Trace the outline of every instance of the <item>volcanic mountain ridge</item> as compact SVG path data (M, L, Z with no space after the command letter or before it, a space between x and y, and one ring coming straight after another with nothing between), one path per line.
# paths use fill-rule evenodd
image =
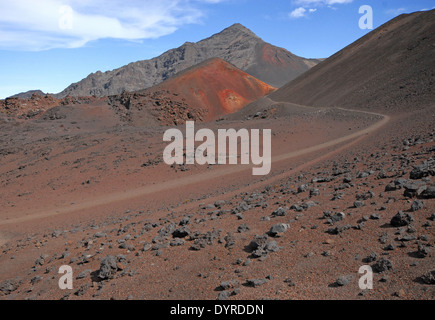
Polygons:
M56 97L75 96L104 96L120 94L124 91L137 91L152 87L168 79L178 73L211 58L220 58L234 65L238 68L263 81L274 87L279 87L303 73L319 63L322 59L307 59L299 57L284 49L276 47L264 41L248 29L240 24L234 24L221 32L196 43L188 42L177 48L168 51L153 59L135 62L111 71L93 73L81 81L72 84L60 93Z

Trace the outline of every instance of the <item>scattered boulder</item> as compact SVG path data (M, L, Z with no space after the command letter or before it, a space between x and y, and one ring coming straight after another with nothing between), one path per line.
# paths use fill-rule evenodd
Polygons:
M431 284L431 285L435 284L435 270L431 270L433 271L429 271L422 275L420 279L426 284Z
M342 286L346 286L348 284L353 280L353 276L351 275L340 276L336 281L336 285L342 287Z
M252 252L252 256L256 258L266 257L268 253L272 252L276 252L280 249L275 241L269 241L269 238L267 234L261 236L257 235L254 238L251 242L248 247Z
M333 228L329 228L326 232L332 235L337 235L341 234L347 230L351 229L353 227L350 225L346 225L342 226L338 226Z
M409 213L405 213L401 211L400 211L391 219L390 224L395 227L401 227L410 225L414 220L414 218Z
M271 241L267 243L265 247L265 251L268 252L278 252L280 248L279 247L276 241Z
M421 198L426 199L434 199L435 197L435 185L430 185L432 186L428 186L420 195Z
M251 229L245 224L243 224L239 226L237 230L239 234L240 233L243 233L248 231Z
M410 174L410 179L416 180L419 179L430 176L435 176L435 159L430 159L432 160L429 160L424 163L414 167Z
M420 258L424 258L430 255L430 248L427 246L419 242L418 244L417 255Z
M246 285L255 288L260 286L263 285L269 281L266 279L249 279L246 281Z
M359 208L365 206L365 205L364 201L358 201L360 200L354 202L354 206L355 208Z
M185 240L180 238L176 238L170 242L170 246L174 247L179 246L181 246L185 244Z
M378 255L374 252L373 252L363 260L364 262L369 263L376 261L378 259Z
M310 189L310 197L319 196L320 194L320 190L318 189L312 188L314 189Z
M287 213L286 209L285 209L281 207L279 207L279 208L275 210L272 214L272 216L286 216L287 214Z
M412 182L410 181L406 183L405 182L404 187L405 188L404 195L405 197L412 198L418 196L420 196L427 188L426 183L422 181L416 181Z
M174 238L184 238L190 234L190 231L188 227L184 226L182 227L177 229L172 232L173 239Z
M303 184L299 186L297 190L297 193L302 193L308 191L309 185L307 184Z
M411 206L411 212L414 212L420 210L424 207L424 202L420 200L414 200Z
M238 286L239 285L239 281L237 280L232 280L230 281L224 281L220 283L219 289L222 290L226 290L234 288Z
M217 298L217 300L221 301L228 300L231 296L231 292L229 291L223 291L221 292L220 292Z
M16 290L17 290L21 283L21 279L17 278L13 279L8 279L4 281L0 284L0 293L2 293L4 295L8 295Z
M275 237L279 236L285 233L290 227L290 225L288 224L280 223L272 226L268 233L270 236Z
M118 270L118 259L114 256L109 255L109 256L104 257L101 261L100 266L100 268L97 275L99 279L104 280L113 279L115 275Z
M234 235L231 233L226 233L228 234L224 237L225 243L225 248L230 249L234 248L236 241Z
M102 238L107 237L107 234L102 232L98 232L94 234L94 237L97 238Z
M377 273L382 273L389 270L392 270L393 268L392 262L388 259L384 258L382 258L379 260L374 264L372 266L373 271Z
M184 217L179 223L180 226L184 226L190 223L190 218L188 217Z

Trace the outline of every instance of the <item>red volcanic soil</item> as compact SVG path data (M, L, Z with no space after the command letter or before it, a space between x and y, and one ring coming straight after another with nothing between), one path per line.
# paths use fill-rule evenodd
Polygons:
M434 93L428 90L431 78L421 78L421 99L417 94L397 95L396 84L409 81L411 88L419 88L413 81L421 75L423 64L417 64L413 75L409 51L432 53L421 36L433 25L427 19L433 11L398 18L320 65L312 72L278 91L235 112L239 95L247 100L255 98L246 94L249 87L269 89L217 59L187 71L148 94L134 93L109 98L111 107L99 100L79 107L63 106L48 110L54 117L18 121L0 116L0 299L6 299L343 299L434 299L435 195ZM139 126L140 121L182 121L196 117L212 118L224 114L221 120L195 124L195 129L272 129L272 170L268 176L252 176L252 165L168 165L163 162L163 134L166 127L155 125ZM367 39L375 49L383 48L380 35L394 47L400 38L413 39L402 27L419 36L412 47L406 41L387 57L370 62L383 103L374 104L371 81L365 82L358 64L352 70L349 60L360 51L371 52L364 44ZM61 290L58 285L61 265L70 265L73 271L73 290ZM359 288L360 268L368 265L373 268L373 290ZM410 69L405 72L395 64L391 70L385 66L386 58L404 62ZM322 87L320 79L329 79L328 74L335 74L337 83L325 82ZM302 99L309 99L315 106L296 104ZM205 96L209 113L202 114L199 108L204 106ZM134 126L119 121L119 115L133 122Z
M59 106L61 104L61 100L48 95L42 96L37 94L33 94L30 98L8 98L4 100L0 100L0 113L5 116L12 117L16 117L21 119L32 118L36 117L41 114L45 111L55 106Z
M392 117L327 108L314 108L277 103L271 110L287 109L283 116L251 120L225 120L218 123L198 124L198 128L273 128L272 173L264 177L252 177L250 166L169 166L162 162L162 128L121 126L111 128L94 125L79 131L67 127L71 119L62 117L48 122L1 123L1 159L0 272L0 299L217 299L225 289L220 286L225 281L233 281L235 290L228 291L231 299L433 299L433 291L420 277L433 268L433 258L429 252L434 236L430 220L434 207L433 199L423 199L423 207L414 212L408 212L417 196L405 197L403 187L386 191L387 185L400 178L408 180L412 168L433 156L434 142L430 134L431 122L423 111L413 113L416 126L410 125L406 112ZM358 288L359 268L386 258L393 265L375 276L374 290L362 291ZM73 268L74 290L60 290L58 268L65 264ZM399 210L412 214L413 224L399 228L389 224ZM257 236L265 236L273 251L255 252L250 246ZM290 224L290 229L276 237L269 234L271 227L279 223ZM431 174L414 182L430 186ZM112 270L104 264L115 259L116 267ZM345 285L337 285L336 280L345 278ZM261 286L252 286L252 279L257 279ZM366 262L368 256L374 256L376 261ZM331 219L343 211L340 220ZM364 203L355 207L355 201Z
M40 118L44 115L50 117L49 115L46 115L46 111L58 106L72 105L87 104L101 100L101 99L93 97L81 97L75 98L68 96L62 99L58 99L49 95L40 95L35 93L29 98L10 97L0 101L0 115L4 117L8 117L25 120L30 119L36 119Z
M182 124L189 120L199 122L215 120L225 115L236 112L251 103L276 90L269 85L240 70L234 66L218 58L214 58L201 63L182 72L161 84L149 89L132 93L126 92L119 95L108 97L108 101L124 121L136 126L145 125L175 125Z
M214 58L189 69L153 88L153 90L166 90L179 93L191 109L206 109L207 117L203 120L208 121L224 115L236 112L248 104L276 90L276 89L246 73L221 59Z

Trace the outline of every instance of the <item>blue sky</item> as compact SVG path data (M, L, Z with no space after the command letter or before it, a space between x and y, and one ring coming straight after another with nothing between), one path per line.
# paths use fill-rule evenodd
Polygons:
M93 72L111 70L135 61L152 58L187 41L195 42L210 36L237 22L243 24L267 42L287 49L297 55L309 58L321 58L329 56L366 34L370 30L361 30L358 25L361 15L358 11L361 5L369 5L373 8L375 28L402 13L407 13L435 8L435 0L91 0L0 0L0 99L17 93L33 89L40 89L45 92L58 93L70 84L78 81Z

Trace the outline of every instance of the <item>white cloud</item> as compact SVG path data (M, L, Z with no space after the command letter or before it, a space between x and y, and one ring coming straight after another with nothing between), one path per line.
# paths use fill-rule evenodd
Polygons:
M307 10L306 8L302 7L298 7L291 12L289 14L290 17L295 19L305 17L309 14L313 13L317 11L318 10L314 8L310 8Z
M143 39L160 37L174 32L179 27L186 24L199 22L202 16L202 12L199 8L200 3L218 3L226 0L113 0L109 1L99 0L15 0L13 1L0 1L0 49L39 50L44 50L54 48L73 48L82 46L91 41L106 38L122 39L136 41Z
M390 9L386 11L387 14L392 15L398 15L406 11L406 8L399 8L395 9Z
M306 10L305 8L301 7L294 9L290 14L289 14L291 18L300 18L305 16Z
M332 5L339 4L343 4L352 3L354 0L292 0L292 4L298 7L288 14L292 18L298 18L305 17L309 14L316 12L318 9L312 7L322 7L326 6L331 9L335 10L336 8Z

